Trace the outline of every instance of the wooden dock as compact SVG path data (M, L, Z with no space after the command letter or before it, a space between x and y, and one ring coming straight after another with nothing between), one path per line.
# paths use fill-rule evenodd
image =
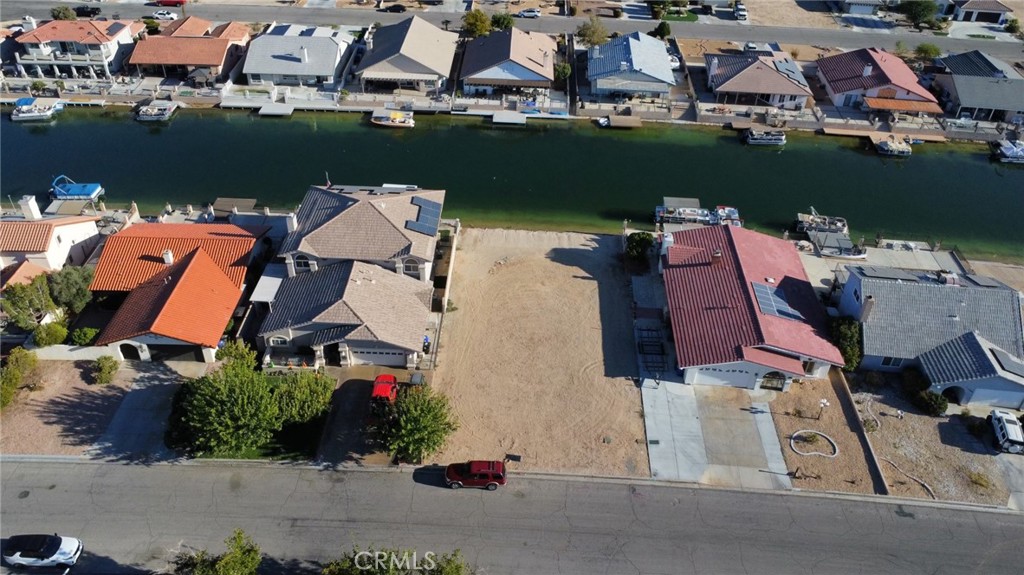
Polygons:
M874 141L887 139L891 136L895 136L898 139L910 138L912 140L919 140L927 142L945 142L949 140L943 135L939 134L916 134L910 135L897 132L887 132L872 130L873 131L844 128L839 128L827 126L822 131L827 135L863 137Z
M608 116L610 128L623 129L642 128L642 121L640 117L634 116L625 116L611 115L613 116Z
M261 116L272 116L283 117L290 116L294 112L295 106L290 104L276 103L264 104L257 113Z

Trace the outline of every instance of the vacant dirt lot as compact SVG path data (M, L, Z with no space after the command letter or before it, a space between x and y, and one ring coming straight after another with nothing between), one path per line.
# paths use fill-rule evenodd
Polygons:
M872 389L866 388L856 376L851 383L860 416L878 422L878 430L869 434L892 495L930 499L929 493L912 476L928 484L938 499L1000 505L1007 505L1009 493L993 449L983 440L968 432L967 419L956 414L929 418L902 397L897 387L898 377L887 377L884 384ZM970 420L984 423L984 413L977 413ZM947 413L958 414L961 408L951 404ZM897 409L904 412L903 420L898 418Z
M971 265L978 274L992 277L1019 291L1024 292L1024 266L1014 265L994 262L980 261L972 261Z
M445 318L434 384L451 398L461 426L446 449L434 459L437 463L474 458L500 458L507 453L523 455L520 469L637 476L649 476L639 389L627 378L636 373L626 276L616 260L620 240L616 237L566 233L466 229L458 247L452 302L458 308Z
M0 414L0 452L8 454L63 455L81 455L100 438L108 426L130 386L133 371L121 369L111 384L100 386L87 383L90 362L58 361L40 361L36 374L30 379L37 383L34 389L23 389L15 401Z
M830 15L828 4L819 0L745 0L752 25L828 29L835 29L840 28Z
M800 384L793 385L787 393L777 393L770 406L787 467L793 476L792 483L795 488L824 491L837 491L869 494L874 493L873 485L866 457L856 432L845 415L833 386L828 380L811 380ZM789 439L798 430L813 430L821 432L834 439L839 449L838 457L832 458L815 455L801 455L792 450ZM803 452L834 453L826 440L820 437L812 444L797 442L796 447ZM824 398L830 404L822 410L819 403Z

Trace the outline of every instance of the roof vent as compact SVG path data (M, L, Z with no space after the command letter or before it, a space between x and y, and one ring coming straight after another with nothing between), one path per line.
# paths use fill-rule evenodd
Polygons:
M776 282L775 278L771 277L766 277L765 279L766 283L773 284Z
M716 263L722 260L722 256L723 254L721 249L715 249L712 254L712 263Z
M164 249L162 254L163 260L166 265L172 265L174 262L174 258L172 250L168 249Z

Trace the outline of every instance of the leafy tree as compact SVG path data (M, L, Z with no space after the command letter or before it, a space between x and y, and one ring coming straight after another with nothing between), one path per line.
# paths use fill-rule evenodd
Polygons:
M120 366L120 364L113 356L105 355L98 358L92 364L94 382L99 385L106 385L112 382L114 377Z
M7 287L4 291L0 304L13 323L23 330L30 331L36 328L39 320L47 313L56 309L49 292L45 275L40 275L33 279L30 284L14 284Z
M35 80L29 85L30 93L34 95L41 95L46 88L46 83L41 80Z
M914 50L914 54L919 60L926 61L930 61L940 56L941 54L941 50L937 45L929 43L921 43Z
M280 428L280 412L272 387L263 373L246 368L242 361L230 361L219 370L205 376L187 381L181 392L185 394L182 402L183 422L187 429L193 449L200 453L224 454L237 453L265 445Z
M830 322L830 330L833 343L837 346L845 361L844 371L854 371L860 363L862 357L861 336L861 325L854 317L843 317L841 318L833 318Z
M669 23L665 21L661 21L654 30L648 33L651 37L656 37L663 40L671 35L671 28Z
M96 328L85 327L76 329L71 333L71 343L78 346L85 346L90 345L94 342L98 335L100 330Z
M76 20L77 16L72 8L65 5L52 7L50 13L52 19L57 20Z
M160 24L158 21L151 18L144 18L142 21L146 28L147 35L159 35L161 28Z
M554 65L554 75L556 80L561 81L567 80L571 76L572 68L570 64L566 62L560 62Z
M1014 34L1018 34L1021 30L1020 20L1013 18L1009 18L1006 23L1004 30L1009 33Z
M917 24L932 19L938 11L938 5L933 0L907 0L897 5L895 9L909 18L913 24Z
M403 461L412 462L419 462L426 456L436 452L443 446L449 435L458 428L447 397L434 392L432 388L425 387L416 389L404 389L399 395L394 406L394 417L388 419L383 431L384 441L392 455Z
M605 43L608 38L608 31L601 21L597 16L591 16L587 22L581 24L576 30L576 34L583 42L589 46L596 46Z
M174 575L256 575L262 560L260 547L241 529L235 529L232 535L224 541L228 550L222 555L213 555L204 549L194 552L179 552L172 562Z
M38 364L38 359L34 352L26 350L22 346L11 349L7 359L7 363L0 373L0 408L5 407L12 401L18 389L26 378L33 373Z
M904 59L908 53L908 50L905 44L902 40L898 40L895 44L894 49L892 53Z
M47 324L39 326L34 330L34 338L35 344L41 347L46 347L52 345L62 344L67 338L68 332L67 328L59 322L52 322Z
M488 35L492 27L491 21L485 13L478 8L467 13L463 17L463 30L472 38Z
M943 415L946 411L948 407L948 402L947 398L940 394L930 391L922 391L914 397L914 404L928 415L935 417Z
M92 298L92 294L88 286L92 281L94 274L93 268L72 266L66 266L62 270L48 274L48 279L50 294L54 303L64 307L76 315L82 311Z
M654 238L652 234L648 232L634 232L627 237L626 248L626 256L631 260L640 262L645 260L648 250L654 245Z
M228 363L237 363L239 368L253 370L257 367L257 352L251 348L241 340L228 340L222 348L218 349L216 353L216 359Z
M329 409L331 397L334 389L334 381L330 378L317 373L303 371L290 376L276 388L276 392L282 424L287 425L308 422L320 416Z
M491 16L491 28L497 30L504 30L512 28L514 25L514 20L512 15L507 12L500 12L502 13L497 13Z

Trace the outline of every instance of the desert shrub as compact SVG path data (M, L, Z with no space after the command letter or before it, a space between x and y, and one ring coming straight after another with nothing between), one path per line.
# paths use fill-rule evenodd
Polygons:
M864 386L869 389L876 390L881 388L885 382L884 376L878 372L872 371L865 374L863 380Z
M92 344L99 334L99 329L85 327L87 328L80 328L73 331L71 335L71 343L80 346L86 346Z
M948 407L948 400L942 395L929 391L923 391L914 396L914 404L928 415L935 417L943 415Z
M861 336L861 325L854 317L840 317L830 319L830 332L833 342L840 351L845 361L844 371L854 371L860 363L862 357Z
M961 417L966 419L971 417L972 414L969 408L962 408L960 414Z
M0 374L0 407L5 407L12 401L18 389L27 376L35 370L38 364L38 360L34 352L29 351L21 347L12 349L7 359L7 363Z
M1007 20L1005 27L1005 31L1012 34L1016 34L1021 31L1020 20L1013 18Z
M621 8L615 8L612 10L612 14L613 18L621 18L623 12Z
M120 365L118 361L112 356L106 355L98 358L92 363L94 382L100 385L105 385L111 383L115 374L118 370Z
M34 332L34 340L36 344L41 347L45 347L63 343L68 336L68 329L63 325L57 322L53 322L38 327Z
M871 433L878 430L878 426L877 422L873 419L869 418L863 418L862 423L864 428L867 433Z
M990 488L992 484L991 479L984 473L976 471L967 471L967 475L971 482L973 484L985 489Z

